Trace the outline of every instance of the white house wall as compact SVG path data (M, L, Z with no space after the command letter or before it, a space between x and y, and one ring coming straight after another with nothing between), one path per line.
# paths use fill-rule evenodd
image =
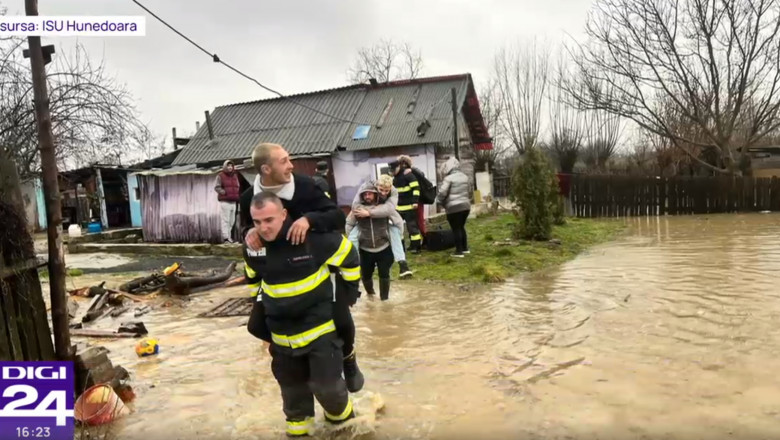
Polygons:
M380 155L374 154L372 158L368 151L342 152L336 153L332 159L334 177L338 196L337 202L339 206L350 206L360 186L368 180L377 178L375 169L377 164L385 164L396 159L398 149L387 149L388 155ZM437 184L436 169L436 160L433 146L419 146L404 149L404 153L410 156L414 166L422 170L433 184Z

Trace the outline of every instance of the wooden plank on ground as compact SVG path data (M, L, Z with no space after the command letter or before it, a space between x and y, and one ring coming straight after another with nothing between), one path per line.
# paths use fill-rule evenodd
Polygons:
M197 316L202 318L221 317L250 316L256 297L241 297L239 298L232 298L228 299L222 303L208 311L200 314Z

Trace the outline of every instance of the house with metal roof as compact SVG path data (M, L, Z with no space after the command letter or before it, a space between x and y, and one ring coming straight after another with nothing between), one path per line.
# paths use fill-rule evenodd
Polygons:
M271 99L220 106L214 110L174 161L173 166L194 165L206 167L218 165L229 158L238 164L250 158L253 147L262 141L282 144L293 159L297 172L312 175L317 161L325 160L330 164L338 205L349 206L360 185L366 180L376 178L387 164L402 153L411 156L415 166L424 171L430 181L438 182L437 165L454 153L454 126L457 125L457 141L464 172L473 177L474 150L494 148L483 121L475 88L470 73L381 83L360 84ZM254 178L255 171L248 167L240 170L250 183ZM454 107L452 101L453 88L455 97Z

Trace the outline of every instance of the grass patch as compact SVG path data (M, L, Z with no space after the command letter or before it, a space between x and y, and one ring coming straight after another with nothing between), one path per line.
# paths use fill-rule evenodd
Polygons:
M66 271L66 275L72 277L78 277L83 275L84 274L83 270L75 268L73 269L67 269ZM39 278L43 280L48 280L49 278L49 273L47 269L41 269L39 272Z
M536 271L561 264L573 258L590 246L610 240L625 229L625 224L621 220L603 219L587 219L567 218L567 225L553 226L553 241L558 240L560 244L548 242L536 242L512 239L512 235L515 219L511 213L505 213L494 216L482 216L468 221L467 229L471 254L462 259L450 257L453 250L437 252L424 252L420 255L407 255L411 268L414 272L414 279L449 282L469 282L488 283L501 282L522 272Z

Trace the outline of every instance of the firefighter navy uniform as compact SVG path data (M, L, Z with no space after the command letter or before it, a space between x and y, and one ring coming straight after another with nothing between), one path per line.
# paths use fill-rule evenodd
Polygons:
M402 166L401 169L395 177L393 184L398 192L398 201L397 210L404 220L410 237L410 244L409 248L413 253L421 251L422 237L418 223L417 209L414 205L418 204L420 193L419 182L413 173L404 173L404 169Z
M333 318L334 287L331 278L331 271L339 271L343 280L342 288L353 304L357 300L360 269L358 252L344 235L337 232L308 234L304 243L294 246L286 240L288 221L276 241L264 242L266 250L265 269L261 282L259 299L262 303L272 359L272 371L280 386L287 423L287 434L291 436L307 435L314 415L314 397L324 409L326 421L337 424L354 417L351 398L342 374L343 370L342 341L338 336Z
M350 309L356 300L349 281L344 280L337 268L332 268L331 280L334 284L333 313L333 318L338 336L343 344L342 349L344 375L350 392L357 392L362 389L364 382L364 377L357 364L355 349L355 328ZM244 260L244 273L250 292L251 297L256 299L247 326L249 333L258 338L271 343L270 334L265 321L265 308L259 295L263 275L266 271L266 249L262 247L261 251L252 251L244 244L243 252ZM321 233L311 233L316 236Z

